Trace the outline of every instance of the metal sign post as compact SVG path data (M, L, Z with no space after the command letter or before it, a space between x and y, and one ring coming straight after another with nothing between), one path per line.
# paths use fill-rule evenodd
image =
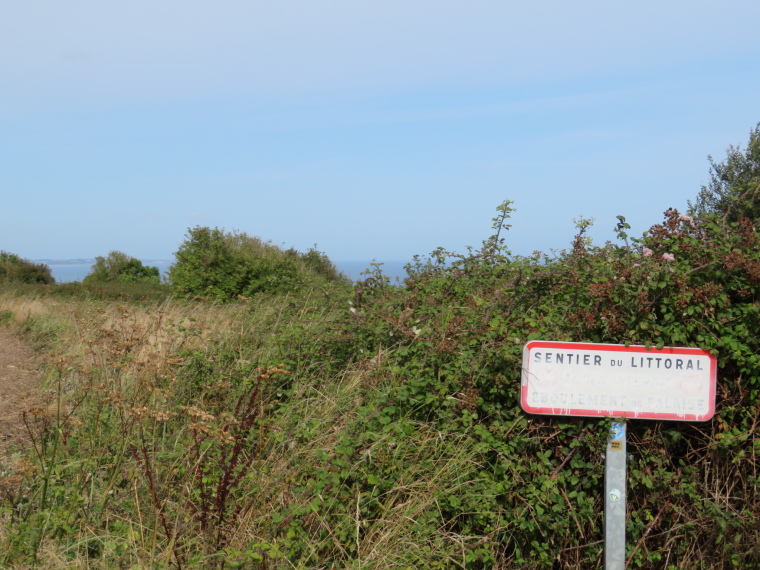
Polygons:
M604 536L605 544L605 570L624 570L625 560L626 494L626 423L622 420L612 424L607 443L605 458L605 526Z
M714 415L715 405L717 358L710 353L697 348L679 347L654 347L545 341L536 340L526 343L523 353L521 406L528 413L549 415L626 418L615 420L608 438L605 459L605 528L605 570L625 570L626 487L626 419L653 419L677 421L707 421Z

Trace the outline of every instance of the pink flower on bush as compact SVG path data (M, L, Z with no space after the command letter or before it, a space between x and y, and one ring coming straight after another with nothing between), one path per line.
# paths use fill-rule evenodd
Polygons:
M686 215L682 214L678 216L680 221L689 222L693 222L693 217Z
M643 248L642 252L645 258L646 257L650 257L653 255L653 251L651 249L647 248Z
M671 262L675 261L675 257L673 254L669 253L665 253L662 255L662 259L667 262Z

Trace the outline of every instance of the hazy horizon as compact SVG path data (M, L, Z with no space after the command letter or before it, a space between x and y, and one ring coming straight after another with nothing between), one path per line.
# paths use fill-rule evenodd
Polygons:
M35 263L43 263L49 267L57 283L63 283L81 281L89 272L96 258L76 258L68 260L29 260ZM332 260L338 270L354 280L362 279L362 273L370 269L373 260ZM388 260L383 262L377 261L382 264L383 272L392 279L405 276L404 266L411 260ZM158 267L162 274L165 274L173 260L162 259L158 260L140 259L143 264Z

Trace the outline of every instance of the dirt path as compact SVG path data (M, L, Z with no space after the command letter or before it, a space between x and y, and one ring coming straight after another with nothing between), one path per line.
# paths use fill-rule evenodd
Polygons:
M22 419L22 413L40 402L39 391L42 380L42 359L33 352L31 348L6 328L0 326L0 458L15 448L29 444L30 440Z

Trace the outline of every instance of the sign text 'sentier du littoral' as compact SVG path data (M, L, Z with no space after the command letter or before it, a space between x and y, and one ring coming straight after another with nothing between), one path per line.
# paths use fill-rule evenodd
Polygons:
M599 416L690 421L706 421L714 415L717 360L712 354L697 348L666 347L661 349L621 345L544 341L530 341L524 346L522 372L521 401L523 409L530 413L556 415Z

